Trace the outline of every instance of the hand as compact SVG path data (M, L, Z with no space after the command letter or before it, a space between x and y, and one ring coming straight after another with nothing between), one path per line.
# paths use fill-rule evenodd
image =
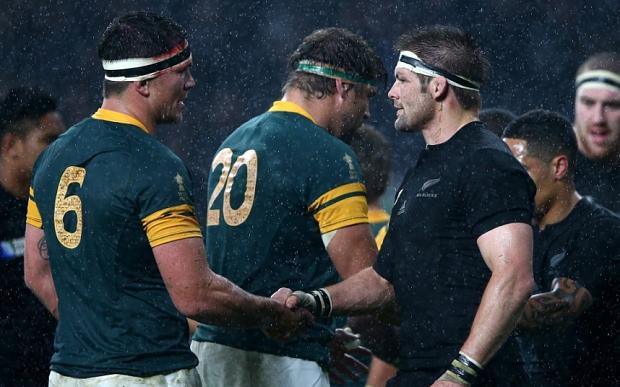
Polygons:
M270 338L281 343L283 343L296 336L305 332L306 328L314 323L314 318L310 312L304 308L295 308L292 310L285 307L284 303L293 292L286 288L281 288L271 296L274 306L274 312L276 317L268 320L261 330Z
M340 385L344 385L345 381L342 376L354 381L359 381L360 377L359 374L368 374L368 367L353 357L352 354L370 357L372 354L370 350L364 347L360 346L360 336L353 333L348 327L344 329L336 329L335 335L330 344L330 353L332 361L332 365L329 374L330 380Z

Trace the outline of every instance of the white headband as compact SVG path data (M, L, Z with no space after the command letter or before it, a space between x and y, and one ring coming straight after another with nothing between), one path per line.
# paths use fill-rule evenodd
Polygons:
M448 83L453 86L468 90L479 91L481 85L480 83L459 75L453 74L447 71L429 65L424 62L414 53L410 51L401 51L396 68L402 68L413 72L419 74L432 77L437 77L442 76L446 78Z
M581 89L602 88L618 92L620 92L620 75L607 70L590 70L592 71L587 71L581 74L576 78L575 84L577 90Z
M102 64L105 71L105 80L114 81L120 82L125 81L140 81L154 78L163 74L183 67L192 62L192 57L188 41L186 39L183 43L174 47L169 51L161 55L150 58L133 58L109 61L103 59Z

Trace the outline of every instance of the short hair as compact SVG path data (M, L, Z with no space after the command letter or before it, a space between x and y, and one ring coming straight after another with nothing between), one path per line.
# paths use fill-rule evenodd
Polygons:
M360 163L366 186L366 194L369 202L376 200L386 191L389 182L392 154L389 142L383 134L372 126L364 123L352 136L349 145L356 154Z
M29 134L31 130L39 125L39 120L49 112L53 112L57 110L57 104L55 99L50 95L37 87L18 87L9 90L2 103L0 110L0 138L7 133L11 133L21 138L25 138Z
M397 40L394 47L397 51L410 51L414 53L424 62L432 66L472 80L482 85L488 81L490 70L490 64L488 58L471 35L456 27L452 26L435 25L417 28L400 36ZM482 98L479 92L460 88L450 85L460 106L465 110L480 109L482 105ZM422 84L426 86L430 81L430 77L417 74Z
M517 115L508 110L501 108L488 108L480 111L478 115L478 119L485 124L490 131L494 133L499 137L501 137L505 127L512 121L517 118Z
M139 11L126 13L115 18L104 32L98 46L98 56L100 60L110 61L134 58L150 58L167 52L177 45L181 44L188 38L188 34L182 26L170 18L150 12ZM104 80L104 97L122 93L128 86L129 82L116 82Z
M507 126L504 131L502 137L505 138L523 140L527 142L528 155L536 158L548 164L556 156L563 155L567 157L569 176L573 176L575 162L578 150L577 140L571 122L565 117L558 113L540 109L536 109L528 112L518 117Z
M321 99L335 93L335 81L331 78L301 71L297 71L300 61L306 60L323 63L341 69L350 74L363 79L368 79L385 85L387 81L387 72L380 58L373 48L360 36L345 29L332 27L316 30L306 37L289 58L288 63L288 74L282 90L283 93L295 88L302 90L306 96ZM356 93L360 93L363 84L358 83L355 87Z
M620 75L620 54L615 52L603 52L598 54L597 54L590 57L580 65L576 73L576 77L587 71L596 70L606 70L614 73Z

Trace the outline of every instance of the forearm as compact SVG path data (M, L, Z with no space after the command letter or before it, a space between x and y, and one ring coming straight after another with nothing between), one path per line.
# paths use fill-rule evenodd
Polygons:
M487 364L512 332L532 291L533 283L527 276L511 278L505 278L498 274L493 274L486 288L474 320L470 334L461 350L463 352L483 365Z
M369 267L341 282L326 288L330 294L332 299L332 316L352 316L368 314L379 309L391 301L395 299L393 285L383 278L371 267Z
M563 277L554 279L551 292L533 295L528 301L525 307L522 315L517 327L520 332L540 332L564 326L572 321L591 306L593 302L592 296L588 290L576 282L568 278Z
M184 305L178 305L179 309L186 312L186 317L205 324L235 328L260 328L271 325L277 322L280 315L279 310L275 306L277 301L262 297L255 296L243 290L225 278L216 274L212 274L207 286L197 294L194 301Z
M58 299L52 275L44 232L40 229L27 224L24 257L24 280L27 286L37 297L57 320L59 318L58 305Z

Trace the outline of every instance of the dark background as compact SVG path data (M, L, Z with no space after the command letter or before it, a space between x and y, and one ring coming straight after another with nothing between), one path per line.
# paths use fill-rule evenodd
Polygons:
M115 16L128 10L149 10L169 16L181 23L190 33L194 59L192 71L197 83L186 102L185 119L181 124L159 128L159 137L188 164L195 178L195 198L200 219L204 219L205 185L211 158L222 140L241 123L269 108L273 101L279 99L287 58L304 37L317 28L331 26L344 27L365 37L382 57L390 75L398 57L391 47L398 36L409 29L426 24L452 24L467 30L478 39L489 55L493 68L491 80L482 90L485 107L502 107L519 114L534 108L544 108L558 111L573 120L574 72L581 62L596 52L618 50L620 40L620 0L592 1L508 1L446 0L424 1L277 1L141 0L128 1L40 0L14 0L0 10L0 93L3 97L9 88L20 85L39 85L58 98L65 122L69 126L92 114L100 106L103 71L96 55L96 46L103 31ZM391 140L395 153L393 182L397 184L420 143L419 135L396 133L393 128L394 110L386 95L388 90L382 90L372 102L370 123L376 126Z

